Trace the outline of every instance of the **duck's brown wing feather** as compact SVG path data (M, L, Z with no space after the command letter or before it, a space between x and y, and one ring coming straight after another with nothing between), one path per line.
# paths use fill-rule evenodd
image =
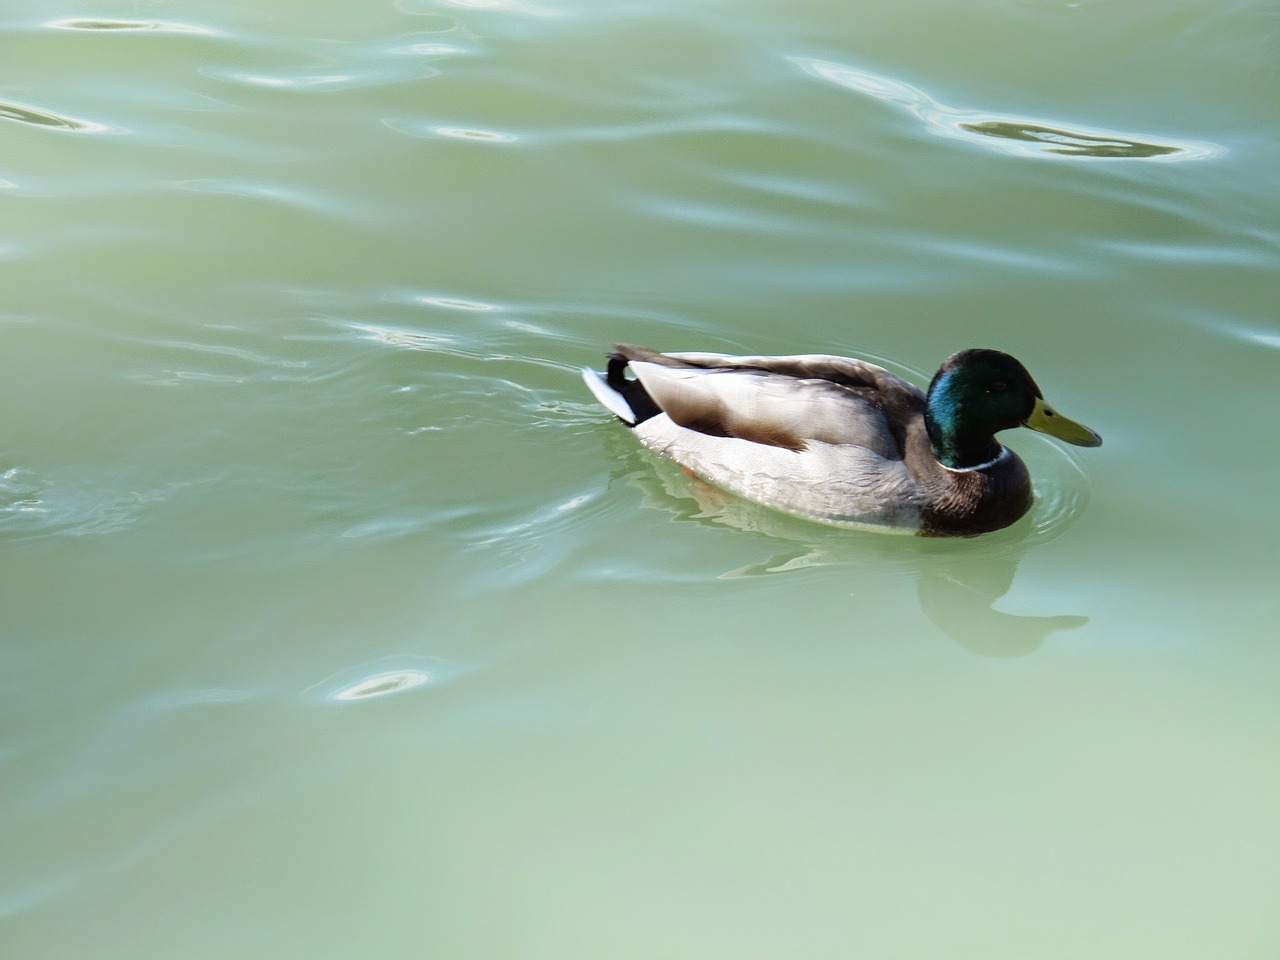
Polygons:
M829 355L806 355L779 357L732 356L707 353L664 354L634 345L619 344L615 356L628 362L657 409L685 428L712 436L732 437L801 451L809 440L863 446L888 459L901 459L907 424L923 414L924 396L917 388L879 366L861 360Z

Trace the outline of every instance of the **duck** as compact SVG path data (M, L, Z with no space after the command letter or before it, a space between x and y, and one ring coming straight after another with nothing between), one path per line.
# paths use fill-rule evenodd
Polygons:
M1034 499L1029 471L1017 454L996 439L995 434L1021 425L1084 448L1101 446L1099 434L1051 408L1022 362L995 349L964 349L943 361L925 391L873 362L837 355L745 356L697 352L664 353L633 344L617 344L607 356L606 370L582 369L583 380L597 401L627 427L644 447L674 461L693 477L774 510L831 525L873 528L932 537L974 536L1008 527L1028 512Z

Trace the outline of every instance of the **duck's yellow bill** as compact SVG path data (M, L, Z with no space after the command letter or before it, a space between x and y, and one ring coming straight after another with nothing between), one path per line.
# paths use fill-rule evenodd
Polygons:
M1041 399L1037 398L1032 412L1025 422L1025 427L1054 436L1071 444L1088 447L1096 447L1102 445L1102 438L1095 432L1081 424L1057 413Z

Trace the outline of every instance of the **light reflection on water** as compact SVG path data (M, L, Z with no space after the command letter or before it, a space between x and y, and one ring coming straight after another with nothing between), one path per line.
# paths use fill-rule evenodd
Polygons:
M495 131L432 125L424 125L410 121L389 119L383 121L388 128L414 137L435 136L461 140L470 140L497 143L510 143L518 140L516 136Z
M820 78L901 108L920 120L931 133L961 139L986 147L1027 156L1054 156L1109 159L1198 160L1221 156L1226 151L1220 146L1203 142L1159 143L1122 133L1072 125L1059 125L1032 118L986 115L974 110L951 107L910 84L863 69L818 59L792 58L802 69Z
M68 18L49 22L48 26L55 29L94 31L143 32L165 34L218 36L219 32L209 27L189 22L154 20L88 19Z
M374 673L326 694L332 701L351 701L375 698L406 691L431 683L435 678L428 671L413 669L400 669Z
M57 113L43 108L11 102L0 102L0 120L8 120L50 129L83 133L96 133L113 132L109 126Z

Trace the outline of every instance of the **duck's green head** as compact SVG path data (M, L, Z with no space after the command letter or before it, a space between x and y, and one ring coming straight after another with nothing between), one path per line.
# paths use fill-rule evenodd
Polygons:
M941 463L953 469L968 469L988 463L999 456L1001 447L993 435L1002 430L1023 425L1076 445L1093 447L1101 444L1101 439L1094 431L1057 413L1045 403L1040 390L1023 365L1009 354L987 349L971 349L954 354L942 364L929 387L925 419L934 454Z

